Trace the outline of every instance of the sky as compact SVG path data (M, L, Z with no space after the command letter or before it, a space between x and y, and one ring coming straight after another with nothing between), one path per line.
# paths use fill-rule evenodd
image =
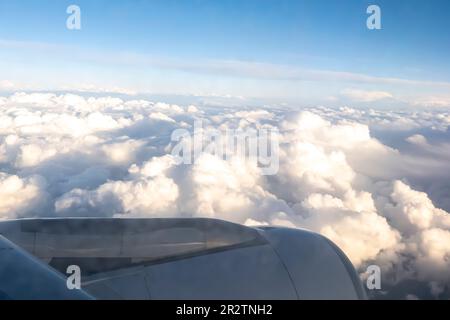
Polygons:
M446 107L450 105L450 62L450 21L446 15L450 7L446 0L347 1L233 0L213 1L132 0L58 1L42 0L0 1L0 90L7 91L28 90L95 91L134 94L155 94L220 97L241 100L257 99L265 103L286 103L291 105L330 104L379 107ZM376 3L381 9L382 30L370 30L366 27L367 7ZM77 4L81 10L81 30L66 29L67 6Z

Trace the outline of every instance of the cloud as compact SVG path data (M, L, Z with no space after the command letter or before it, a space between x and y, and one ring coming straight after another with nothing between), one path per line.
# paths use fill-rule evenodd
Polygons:
M382 77L352 72L303 68L298 66L264 62L240 60L198 59L182 60L178 58L149 55L136 52L117 52L105 51L91 48L87 50L76 46L63 45L52 43L25 41L15 41L0 39L0 48L12 50L22 50L26 49L50 55L55 55L55 58L67 57L80 62L92 62L99 66L105 65L110 66L139 66L139 68L147 67L165 70L174 70L192 74L221 75L231 77L238 77L259 79L305 81L330 81L344 83L413 86L441 88L446 89L450 88L450 82L407 79L396 77ZM106 90L100 86L95 86L102 92L129 92L134 95L136 90L114 87ZM90 85L77 86L78 90L91 92Z
M415 134L407 138L406 141L412 144L426 146L427 144L427 140L424 136L419 134Z
M6 80L0 80L0 90L12 90L16 88L16 86L12 81Z
M297 111L264 107L237 110L232 108L207 108L191 105L186 106L143 100L126 100L105 96L96 98L70 94L38 93L15 93L0 100L0 219L43 216L172 217L214 217L251 225L276 225L311 229L328 237L339 245L362 272L367 264L378 264L386 276L385 281L394 286L403 280L410 279L424 282L435 297L443 294L450 282L449 262L450 246L450 202L446 190L450 190L450 174L447 169L450 158L450 148L446 142L450 116L447 110L403 112L316 107ZM174 144L170 137L173 130L181 128L192 132L196 121L203 121L205 130L215 129L276 128L279 133L279 172L271 177L262 175L261 168L247 158L234 154L227 160L210 154L201 154L192 165L179 165L171 153ZM417 296L417 292L407 292L411 296Z
M391 93L383 91L370 91L364 90L350 89L346 89L341 92L343 96L351 100L359 102L373 102L385 99L392 98L394 97Z
M119 181L109 182L102 185L94 191L89 191L81 189L74 189L56 200L55 203L55 210L58 214L67 215L85 216L93 213L103 216L120 216L127 215L147 217L157 216L156 217L176 215L176 205L175 201L178 196L178 187L173 181L164 177L142 179L138 181Z
M441 282L444 281L449 281L450 278L447 273L450 268L450 249L448 245L450 238L450 231L437 228L427 229L418 235L418 252L417 265L419 272L419 277L426 280L433 279Z
M165 175L165 171L174 165L174 161L169 157L155 158L144 164L141 169L135 165L130 168L130 180L120 181L109 181L94 190L75 189L65 194L55 201L55 211L59 214L75 214L81 216L94 213L104 216L120 216L127 215L149 217L153 216L176 215L177 211L176 201L178 197L179 191L178 187L173 180L169 178Z
M441 108L450 107L450 97L447 95L440 95L438 96L429 96L421 97L412 102L413 105L425 107L436 107Z
M10 175L0 171L0 219L11 219L23 216L26 213L33 211L34 207L38 206L43 197L44 197L45 181L42 177L36 176L32 176L25 178L21 178L16 175Z

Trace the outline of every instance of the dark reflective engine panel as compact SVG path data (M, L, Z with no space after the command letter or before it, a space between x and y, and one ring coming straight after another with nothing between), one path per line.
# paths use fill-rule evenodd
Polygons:
M37 219L0 222L0 299L366 299L365 293L355 270L345 255L332 242L320 235L304 230L269 227L258 227L252 228L216 219L100 219L69 218L65 219ZM70 266L76 266L80 272L81 289L71 288L67 285Z

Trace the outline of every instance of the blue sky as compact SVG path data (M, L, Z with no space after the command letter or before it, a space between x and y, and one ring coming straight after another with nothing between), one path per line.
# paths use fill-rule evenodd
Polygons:
M355 104L373 106L390 105L412 105L419 101L432 101L439 106L450 100L450 18L450 2L445 0L405 0L377 1L353 0L344 1L332 0L177 0L106 0L72 1L30 0L12 1L0 0L0 80L6 89L48 90L80 88L146 93L224 96L301 104ZM366 25L366 8L371 4L379 4L382 14L382 30L367 30ZM82 30L74 31L66 29L66 9L71 3L81 7Z

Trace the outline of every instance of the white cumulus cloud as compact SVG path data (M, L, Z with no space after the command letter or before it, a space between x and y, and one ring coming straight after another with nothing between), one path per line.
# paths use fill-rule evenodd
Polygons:
M43 216L175 217L213 217L250 225L276 225L311 229L326 236L338 244L360 270L372 262L380 265L393 285L407 278L426 282L432 294L439 296L450 283L450 171L450 148L447 142L450 112L443 109L405 113L345 107L338 109L319 107L294 111L267 107L237 109L179 105L143 100L124 100L112 97L88 97L71 94L17 93L0 98L0 219ZM217 129L221 132L231 129L262 128L277 128L279 141L279 170L275 175L265 176L255 162L236 154L226 159L203 153L191 164L179 164L171 154L174 145L170 134L176 129L193 130L194 124L201 121L205 130ZM352 90L345 93L352 99L367 102L392 97L388 92L361 92ZM408 297L417 297L416 293L408 293Z

